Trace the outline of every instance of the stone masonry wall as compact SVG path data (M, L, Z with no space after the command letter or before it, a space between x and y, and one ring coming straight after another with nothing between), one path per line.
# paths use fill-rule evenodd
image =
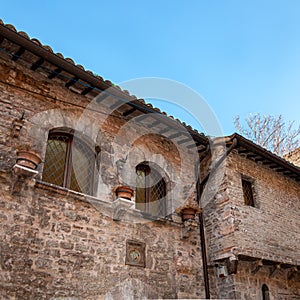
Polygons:
M256 271L257 264L256 260L252 262L248 261L239 261L237 274L233 274L222 278L218 278L216 273L211 267L210 282L212 299L218 298L225 299L231 299L248 300L252 299L259 300L263 300L262 293L262 287L265 283L269 289L270 299L279 300L295 300L300 298L300 275L293 268L275 270L274 274L273 266L263 266Z
M256 273L252 272L255 267L255 263L241 261L238 266L239 270L237 275L231 275L234 277L236 292L235 290L235 295L236 299L240 299L244 300L249 299L262 299L262 288L263 284L268 285L269 291L270 299L279 300L295 300L300 298L300 278L299 273L296 272L292 273L293 269L283 269L276 271L270 275L272 271L272 266L264 266Z
M141 137L138 126L133 125L126 135L122 134L115 136L126 122L118 111L108 117L106 108L89 115L79 130L96 145L100 145L101 153L100 179L95 197L89 197L57 187L42 182L43 162L38 168L37 181L20 179L11 170L16 161L16 151L25 145L39 152L44 160L48 132L53 128L76 128L86 106L92 99L72 92L56 79L51 80L37 72L30 71L22 65L21 61L15 62L0 54L0 229L0 296L5 299L56 299L62 297L74 297L71 299L118 299L132 297L136 299L149 298L203 298L204 294L199 233L197 226L192 226L187 238L183 238L180 218L174 214L166 220L154 221L147 219L132 206L117 222L113 220L114 213L115 187L124 182L131 183L134 177L135 167L138 163L149 160L159 165L166 176L167 182L169 207L171 212L189 196L194 195L194 181L189 172L194 173L194 169L190 167L189 150L180 157L173 144L164 137L148 134ZM126 240L137 240L146 243L146 268L125 265ZM12 125L15 119L19 119L25 112L25 122L18 137L12 137ZM99 131L99 121L103 125Z
M175 144L165 137L155 134L155 128L147 132L147 126L142 126L143 122L135 123L125 119L120 112L116 111L112 113L109 107L111 99L107 98L107 106L103 105L92 107L88 114L86 108L94 99L71 92L56 79L52 80L36 72L31 71L12 61L7 62L6 58L0 59L0 87L1 93L0 102L2 109L0 113L0 170L10 171L16 159L16 151L25 146L37 151L44 159L48 135L49 131L54 128L61 128L76 129L89 138L92 146L97 146L101 149L100 176L98 183L97 196L109 200L116 186L122 183L135 186L135 168L140 162L149 161L155 163L163 170L168 187L168 202L170 202L170 213L176 209L184 200L195 191L195 176L194 165L196 152ZM20 118L24 113L25 121L18 138L12 138L12 129L14 120ZM42 179L43 162L38 169L39 173L38 178Z
M181 226L173 222L152 222L136 217L134 211L130 216L130 222L112 220L113 212L111 204L92 197L88 198L62 189L58 190L40 183L17 181L12 189L11 177L1 173L0 230L1 239L0 248L0 291L1 299L56 299L60 297L73 297L73 299L126 299L131 296L135 299L150 298L203 298L203 283L198 231L195 227L188 239L182 239ZM146 268L125 265L125 253L127 239L146 242Z

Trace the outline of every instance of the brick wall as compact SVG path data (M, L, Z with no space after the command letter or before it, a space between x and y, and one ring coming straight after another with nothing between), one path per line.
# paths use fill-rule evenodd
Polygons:
M205 210L205 220L210 270L210 277L212 296L217 297L235 299L262 299L261 292L262 283L266 283L270 289L271 299L298 299L300 295L299 272L289 276L293 269L292 266L299 265L299 248L300 242L299 238L300 218L300 188L297 182L251 160L242 157L234 151L226 158L226 170L218 192L209 202ZM237 274L229 275L223 278L218 278L216 264L228 266L225 259L233 256L241 258L238 263ZM241 176L253 180L255 207L248 206L244 204ZM254 272L258 262L263 259L267 261L274 262L263 266ZM284 267L279 267L279 272L272 273L275 262L282 263Z
M299 251L300 239L299 235L300 221L300 187L297 182L273 171L248 159L243 158L233 153L227 160L226 179L228 183L228 193L230 197L231 212L235 226L234 234L239 243L237 244L239 253L250 254L255 257L260 257L277 261L297 263L299 258ZM248 206L244 205L241 183L241 174L253 180L255 207Z

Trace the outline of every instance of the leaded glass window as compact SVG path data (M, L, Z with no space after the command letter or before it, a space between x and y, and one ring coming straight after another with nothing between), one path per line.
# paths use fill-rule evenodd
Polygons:
M164 216L166 208L165 207L166 184L164 179L158 171L146 164L139 164L136 168L136 208L149 213L156 216Z
M95 153L84 142L70 134L66 133L50 133L47 144L43 174L43 181L64 187L86 194L93 195L93 193L95 158L96 158Z

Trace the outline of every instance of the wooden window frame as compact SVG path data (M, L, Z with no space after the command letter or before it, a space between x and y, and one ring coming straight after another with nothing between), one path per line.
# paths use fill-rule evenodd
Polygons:
M157 173L161 175L155 168L151 168L151 166L146 163L141 163L136 166L136 172L139 171L144 171L145 173L145 188L144 186L145 192L145 201L143 202L138 202L138 204L142 204L143 203L145 208L144 211L151 214L151 208L150 206L153 201L151 201L151 191L150 180L149 176L152 170ZM156 199L155 201L159 201L161 202L158 204L163 206L158 209L163 213L161 214L165 214L166 210L166 201L160 201L163 197L164 199L166 196L166 190L167 186L166 185L166 181L163 176L161 176L161 180L163 180L163 189L162 194L164 195L161 199Z
M92 177L90 181L91 182L89 186L89 192L86 194L92 195L94 194L95 178L95 166L97 159L97 151L93 151L88 145L86 142L81 139L76 137L74 139L74 135L73 132L57 131L53 131L55 132L50 132L47 140L47 144L49 140L55 140L55 138L55 137L64 137L66 138L65 143L66 143L65 158L63 170L63 182L61 186L68 189L71 189L72 171L73 167L72 146L75 139L77 140L87 148L89 152L95 156L94 159L94 163L92 163L93 170L91 171ZM81 189L80 185L78 185L80 189L78 192L84 193ZM60 140L58 138L56 140ZM46 156L45 159L46 161Z

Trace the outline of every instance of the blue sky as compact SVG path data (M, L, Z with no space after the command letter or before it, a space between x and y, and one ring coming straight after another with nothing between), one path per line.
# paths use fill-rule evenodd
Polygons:
M117 84L124 81L144 77L161 77L178 81L190 87L202 95L215 113L222 126L224 134L234 133L233 117L238 114L243 118L251 112L276 115L282 114L286 120L295 120L299 125L300 96L300 0L265 0L261 1L251 0L210 0L178 1L174 0L104 1L27 1L2 1L0 17L6 23L11 23L19 30L23 30L43 43L51 46L55 52L60 52L86 68ZM189 123L194 124L187 116L173 108L160 105L163 109Z

